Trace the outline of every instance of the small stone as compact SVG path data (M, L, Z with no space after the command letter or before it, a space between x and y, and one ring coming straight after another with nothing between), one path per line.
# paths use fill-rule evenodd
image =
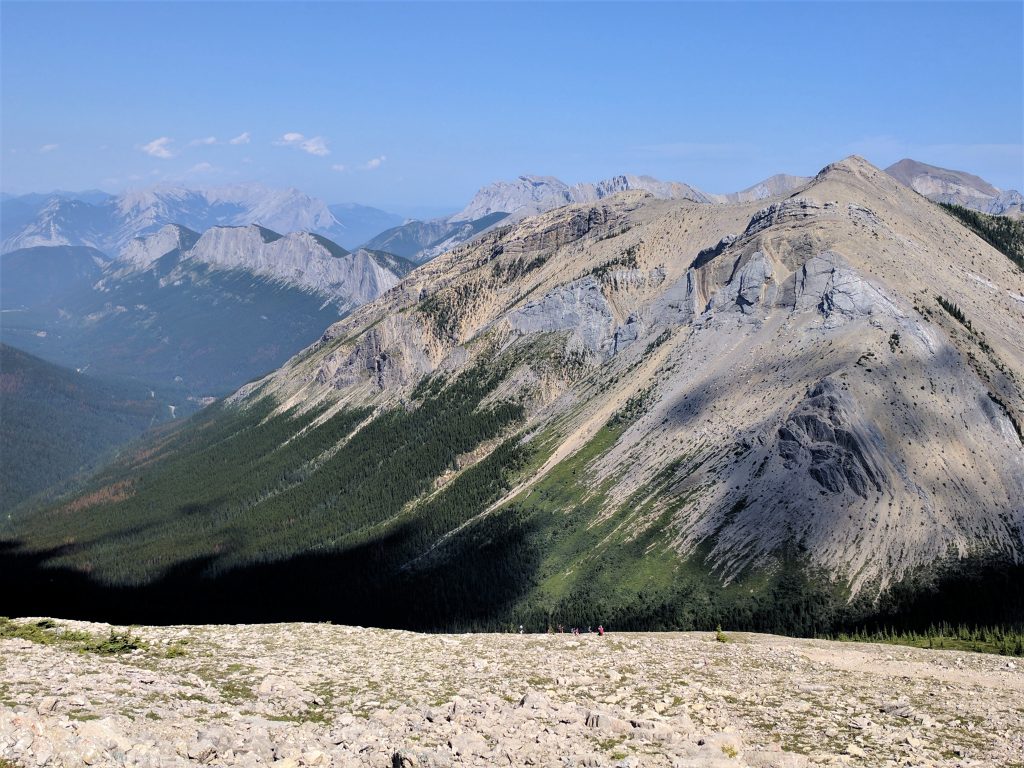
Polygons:
M631 725L626 721L608 714L594 711L589 711L585 718L585 724L590 727L606 733L629 733L631 729Z
M488 753L489 748L485 740L478 734L471 732L462 732L452 737L448 743L454 753L459 756L483 756Z
M47 714L53 712L57 709L58 703L57 697L49 696L42 699L37 707L37 712L40 714Z

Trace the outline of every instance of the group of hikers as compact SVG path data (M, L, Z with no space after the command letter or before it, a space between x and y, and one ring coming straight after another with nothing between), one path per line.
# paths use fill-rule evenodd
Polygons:
M585 633L592 634L596 631L599 636L603 636L605 632L603 625L598 625L595 631L591 626L587 626ZM584 633L580 627L572 627L570 631L574 635L580 635ZM557 633L564 634L566 630L562 624L557 624ZM519 634L524 634L524 627L521 623L519 626ZM549 627L548 632L552 634L553 630Z

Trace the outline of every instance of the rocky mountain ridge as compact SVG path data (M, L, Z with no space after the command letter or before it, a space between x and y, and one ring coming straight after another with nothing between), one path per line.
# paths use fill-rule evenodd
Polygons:
M498 181L481 188L463 210L451 217L448 221L472 221L494 213L503 212L516 220L548 211L561 206L577 203L595 202L616 193L632 190L641 190L663 199L686 199L698 202L713 202L714 198L689 185L677 182L663 182L648 176L621 175L595 183L567 184L554 177L524 175L510 182Z
M198 262L219 269L239 269L317 294L333 301L344 311L372 300L396 284L414 265L389 254L360 249L351 253L322 236L309 232L293 232L284 236L258 225L239 227L218 226L210 228L200 235L179 225L166 225L153 235L133 239L120 255L120 262L126 266L115 273L122 276L126 270L148 269L157 261L173 252L184 262Z
M635 470L616 480L612 498L624 502L681 454L677 447L655 458L676 440L674 429L656 428L658 423L705 424L684 444L720 443L740 429L739 460L711 450L694 478L674 486L673 495L713 480L722 492L705 495L676 534L684 551L715 535L714 557L735 573L794 535L830 569L861 574L855 583L890 579L955 547L965 556L979 536L1020 557L1024 458L1018 433L1022 418L1019 320L1024 294L1020 273L1009 261L932 209L912 200L870 165L858 158L828 167L798 195L753 212L749 222L689 266L652 246L669 224L631 235L633 212L658 210L636 197L608 206L537 217L510 234L480 241L478 252L537 253L544 244L560 252L558 275L565 275L566 250L592 264L601 249L572 247L590 232L623 233L608 267L564 284L542 266L525 294L487 287L470 304L449 303L481 267L461 249L415 273L417 289L406 283L391 301L444 302L454 319L431 327L430 313L402 313L376 304L362 311L381 313L372 338L389 363L370 378L356 377L340 352L320 353L316 373L286 367L273 381L290 392L302 381L304 396L319 399L315 382L325 381L379 401L460 359L489 337L528 338L540 333L566 333L566 347L595 364L623 370L629 347L667 335L672 341L645 361L632 360L649 384L645 413L604 460L591 465L595 482L612 479L625 461ZM579 426L565 438L590 439L611 411L645 392L618 390L600 409L572 384L557 398L549 383L539 421L579 407ZM954 283L926 271L928 282L904 273L906 262L931 251L938 231L985 264L980 275L960 265ZM959 468L963 452L932 458L898 447L897 434L922 430L949 446L964 442L958 425L972 424L969 474ZM943 416L937 423L900 379L908 367L928 381L951 381L955 391L972 394L949 411L941 397L927 406ZM908 540L893 536L892 509L923 516L929 535L910 556ZM954 296L972 322L967 333L944 312L914 310L935 295ZM956 501L912 478L925 460L954 482ZM882 393L891 385L901 395L890 406L889 427L868 420L860 403L888 399ZM758 381L763 400L722 395L717 379ZM686 212L715 227L745 213L710 207ZM366 318L361 311L324 336L326 340L350 336ZM792 378L770 360L781 355L805 366ZM684 357L692 374L666 380L654 371L672 369ZM967 518L955 511L967 501L986 511ZM822 504L832 503L853 517L821 515ZM788 409L767 420L761 410L768 401ZM832 349L813 364L814 348L824 342ZM904 227L929 234L913 241L900 231ZM883 343L862 348L865 332ZM865 236L881 241L879 253L868 247ZM981 339L990 352L970 351ZM807 487L806 497L794 492L796 482ZM996 453L980 464L975 456ZM879 524L862 529L863 518Z
M686 183L661 181L652 177L625 174L594 183L567 184L554 177L525 175L511 181L498 181L481 188L461 211L449 217L428 221L411 221L380 234L366 245L392 251L421 264L456 246L469 241L501 223L507 224L567 205L599 201L609 196L628 191L642 191L661 199L681 199L710 204L715 203L746 202L784 194L807 182L805 178L779 174L740 192L724 195L708 194Z

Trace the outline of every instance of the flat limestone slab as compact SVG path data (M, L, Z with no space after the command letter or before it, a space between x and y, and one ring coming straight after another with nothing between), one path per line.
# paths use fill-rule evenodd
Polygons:
M599 636L491 634L438 635L315 624L131 628L148 646L125 655L105 656L17 639L0 640L0 766L136 765L343 766L781 766L1006 766L1024 763L1024 673L1019 660L991 655L734 633L722 644L710 633L615 633ZM60 621L63 629L107 634L108 625Z

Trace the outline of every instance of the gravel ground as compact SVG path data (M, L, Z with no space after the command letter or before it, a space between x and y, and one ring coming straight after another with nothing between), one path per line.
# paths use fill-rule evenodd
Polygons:
M316 624L131 628L146 647L116 656L78 651L66 641L47 645L20 639L0 639L0 766L186 765L293 766L651 766L1024 766L1024 678L1019 661L991 655L731 633L724 644L708 633L573 635L432 635ZM107 635L108 625L62 621L58 630Z

